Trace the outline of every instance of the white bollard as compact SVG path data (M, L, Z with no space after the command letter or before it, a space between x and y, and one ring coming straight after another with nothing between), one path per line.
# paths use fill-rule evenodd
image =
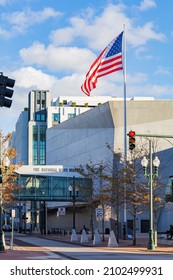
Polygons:
M74 229L72 229L71 240L72 241L78 241L78 237L76 233L76 230Z
M88 241L88 237L84 228L82 231L81 239L81 243L87 243Z
M100 234L96 228L94 236L93 245L100 245L101 243L101 238Z
M118 247L118 244L113 230L111 230L110 233L108 243L108 247Z

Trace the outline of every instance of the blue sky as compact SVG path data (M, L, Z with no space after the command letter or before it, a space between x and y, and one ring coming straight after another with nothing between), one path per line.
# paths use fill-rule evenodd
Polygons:
M172 17L173 1L153 0L72 0L0 0L0 61L1 67L0 72L16 81L14 89L13 102L11 108L0 108L1 129L4 133L11 132L14 128L20 113L27 104L29 90L40 89L50 90L52 98L63 95L80 96L84 95L80 87L91 64L107 44L123 30L123 23L126 27L127 91L127 97L140 96L151 96L157 99L172 99L173 93L173 65L172 61L173 37L173 22ZM106 95L123 97L123 73L119 71L99 79L96 89L92 91L91 96Z

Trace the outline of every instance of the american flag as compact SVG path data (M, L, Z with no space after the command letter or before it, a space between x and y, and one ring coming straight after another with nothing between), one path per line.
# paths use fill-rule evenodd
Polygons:
M103 76L107 75L113 72L118 71L123 69L122 56L122 40L123 32L121 32L116 38L109 43L109 44L101 53L93 63L90 68L86 76L85 80L81 88L84 93L89 96L92 89L96 88L96 86L98 79L99 78Z

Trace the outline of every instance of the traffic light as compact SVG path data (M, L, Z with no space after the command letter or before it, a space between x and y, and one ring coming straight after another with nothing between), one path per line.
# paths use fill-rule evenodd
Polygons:
M129 131L128 135L129 137L129 149L132 151L135 147L135 131L131 131L133 130Z
M13 95L14 90L13 90L9 88L13 88L15 83L15 80L11 79L6 76L5 77L1 71L0 76L0 107L5 107L10 108L12 103L12 100L10 99Z

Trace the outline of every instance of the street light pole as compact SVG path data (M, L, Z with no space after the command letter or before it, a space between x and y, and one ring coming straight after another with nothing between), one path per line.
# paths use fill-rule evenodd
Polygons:
M75 216L76 214L75 211L76 213L75 209L76 211L75 206L76 201L75 190L75 176L73 176L73 193L72 197L73 201L73 229L77 228L76 227Z
M141 164L144 170L144 176L149 178L148 183L148 184L150 188L150 221L149 238L149 242L148 249L153 250L155 249L154 239L154 235L153 216L153 179L154 177L158 177L158 168L160 164L160 159L159 161L158 157L154 157L156 158L152 161L152 146L151 139L149 139L149 148L150 166L150 171L149 175L147 172L148 161L146 157L143 158L141 162ZM153 175L153 164L155 168L155 172Z
M75 186L75 176L73 176L73 182L72 187L70 184L69 188L70 196L72 197L73 207L73 229L76 229L76 224L75 220L76 216L75 218L76 214L76 210L75 205L76 201L76 197L78 197L78 187Z
M154 238L154 234L153 217L153 174L152 165L153 167L152 158L152 149L151 140L149 140L149 146L150 162L150 176L149 174L150 178L149 180L150 184L150 222L149 239L149 246L148 246L150 250L154 250L155 249Z

